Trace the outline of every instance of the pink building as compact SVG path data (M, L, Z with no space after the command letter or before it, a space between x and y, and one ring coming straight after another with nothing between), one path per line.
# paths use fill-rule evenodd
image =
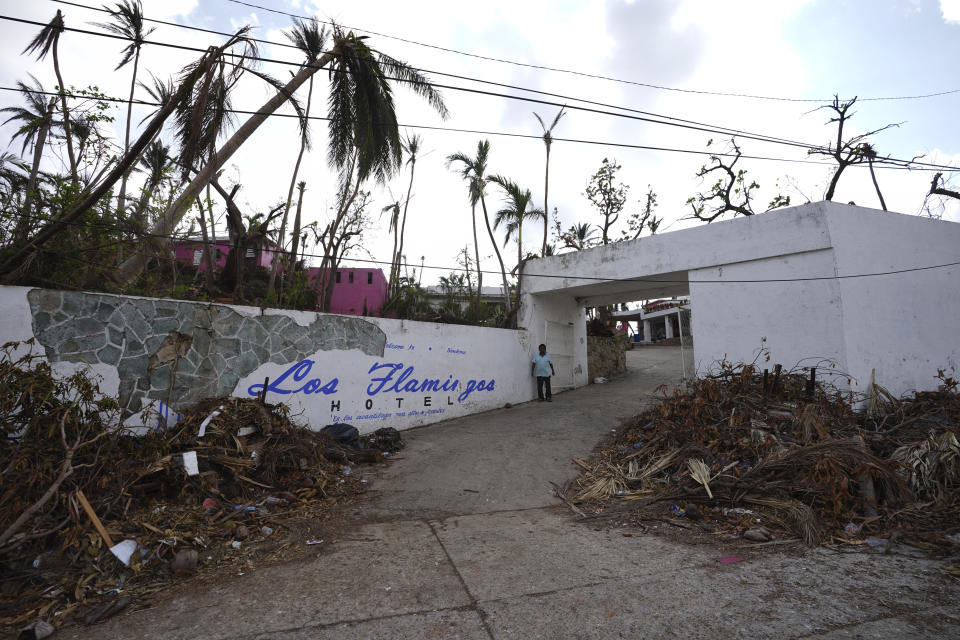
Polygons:
M354 268L340 268L334 275L335 280L330 310L331 313L350 315L379 315L387 300L388 285L382 269ZM203 255L203 241L198 239L188 239L176 245L175 254L177 261L183 264L192 265L202 272L207 267ZM257 265L270 268L273 251L249 247L246 257ZM217 238L215 247L217 268L224 268L230 248L230 242L228 238ZM312 287L317 287L320 268L312 268L307 271L308 280Z
M388 285L382 269L358 268L342 268L337 270L334 276L334 286L330 309L331 313L350 315L379 315L382 308L387 301L388 291ZM320 268L310 268L308 272L308 281L315 287L320 273Z
M203 257L204 247L203 241L199 239L188 239L176 244L175 255L178 262L196 267L202 273L206 268L206 263ZM257 266L270 267L273 252L259 247L247 247L246 259L254 259ZM224 268L230 249L230 239L225 237L217 237L214 249L216 257L217 268ZM270 244L268 248L273 248Z

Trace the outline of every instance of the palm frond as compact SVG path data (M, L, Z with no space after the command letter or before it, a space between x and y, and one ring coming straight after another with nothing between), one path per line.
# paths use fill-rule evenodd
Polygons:
M64 30L64 22L62 12L58 9L56 14L52 20L36 35L21 53L31 55L36 53L36 60L43 60L58 39L60 35Z
M144 29L144 21L142 5L140 0L121 0L112 9L104 4L103 9L110 14L114 22L98 23L90 23L124 39L130 40L129 44L123 49L120 63L114 69L118 70L127 64L136 54L144 42L145 38L153 32L155 28Z
M321 25L314 17L308 21L294 18L294 24L290 32L284 32L290 42L304 53L308 62L312 62L322 55L326 48L327 35L325 26Z

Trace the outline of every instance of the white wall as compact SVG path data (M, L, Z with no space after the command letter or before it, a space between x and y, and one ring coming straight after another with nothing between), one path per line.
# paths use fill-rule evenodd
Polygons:
M127 424L155 424L159 414L170 416L203 397L225 395L254 398L269 376L268 402L286 402L298 417L315 429L336 422L352 422L362 433L386 426L402 429L527 401L536 393L530 370L531 350L526 332L485 328L189 302L0 286L0 343L36 339L34 348L64 373L87 367L102 379L102 392L119 396ZM174 337L183 339L188 346L176 361L164 360L164 345Z
M869 383L871 370L875 368L878 383L897 393L935 388L937 369L944 369L956 378L960 365L960 266L954 266L863 278L843 278L838 281L843 302L844 334L849 368L859 380L861 390ZM833 244L838 273L842 275L886 272L960 262L960 224L932 219L844 206L841 211L826 217Z

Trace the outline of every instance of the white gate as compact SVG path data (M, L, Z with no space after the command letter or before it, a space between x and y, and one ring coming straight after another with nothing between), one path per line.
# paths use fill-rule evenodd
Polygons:
M555 322L547 320L544 326L545 344L553 362L556 373L551 382L552 390L573 389L574 343L574 326L571 324Z

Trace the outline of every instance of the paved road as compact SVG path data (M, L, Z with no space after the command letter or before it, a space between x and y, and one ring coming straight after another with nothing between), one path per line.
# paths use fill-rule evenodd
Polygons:
M613 382L559 394L553 403L531 403L409 431L402 459L367 478L378 492L374 500L351 511L355 529L319 559L257 569L171 599L150 610L128 613L93 628L61 634L73 638L243 638L266 640L384 638L543 639L572 638L866 638L913 637L952 638L960 636L957 583L937 573L935 561L892 555L839 554L821 549L792 553L743 553L746 561L721 567L710 547L677 545L661 538L617 530L597 530L579 523L552 497L549 482L562 482L576 475L569 457L586 455L620 417L637 413L660 383L674 384L679 378L679 349L650 347L628 353L629 373Z

